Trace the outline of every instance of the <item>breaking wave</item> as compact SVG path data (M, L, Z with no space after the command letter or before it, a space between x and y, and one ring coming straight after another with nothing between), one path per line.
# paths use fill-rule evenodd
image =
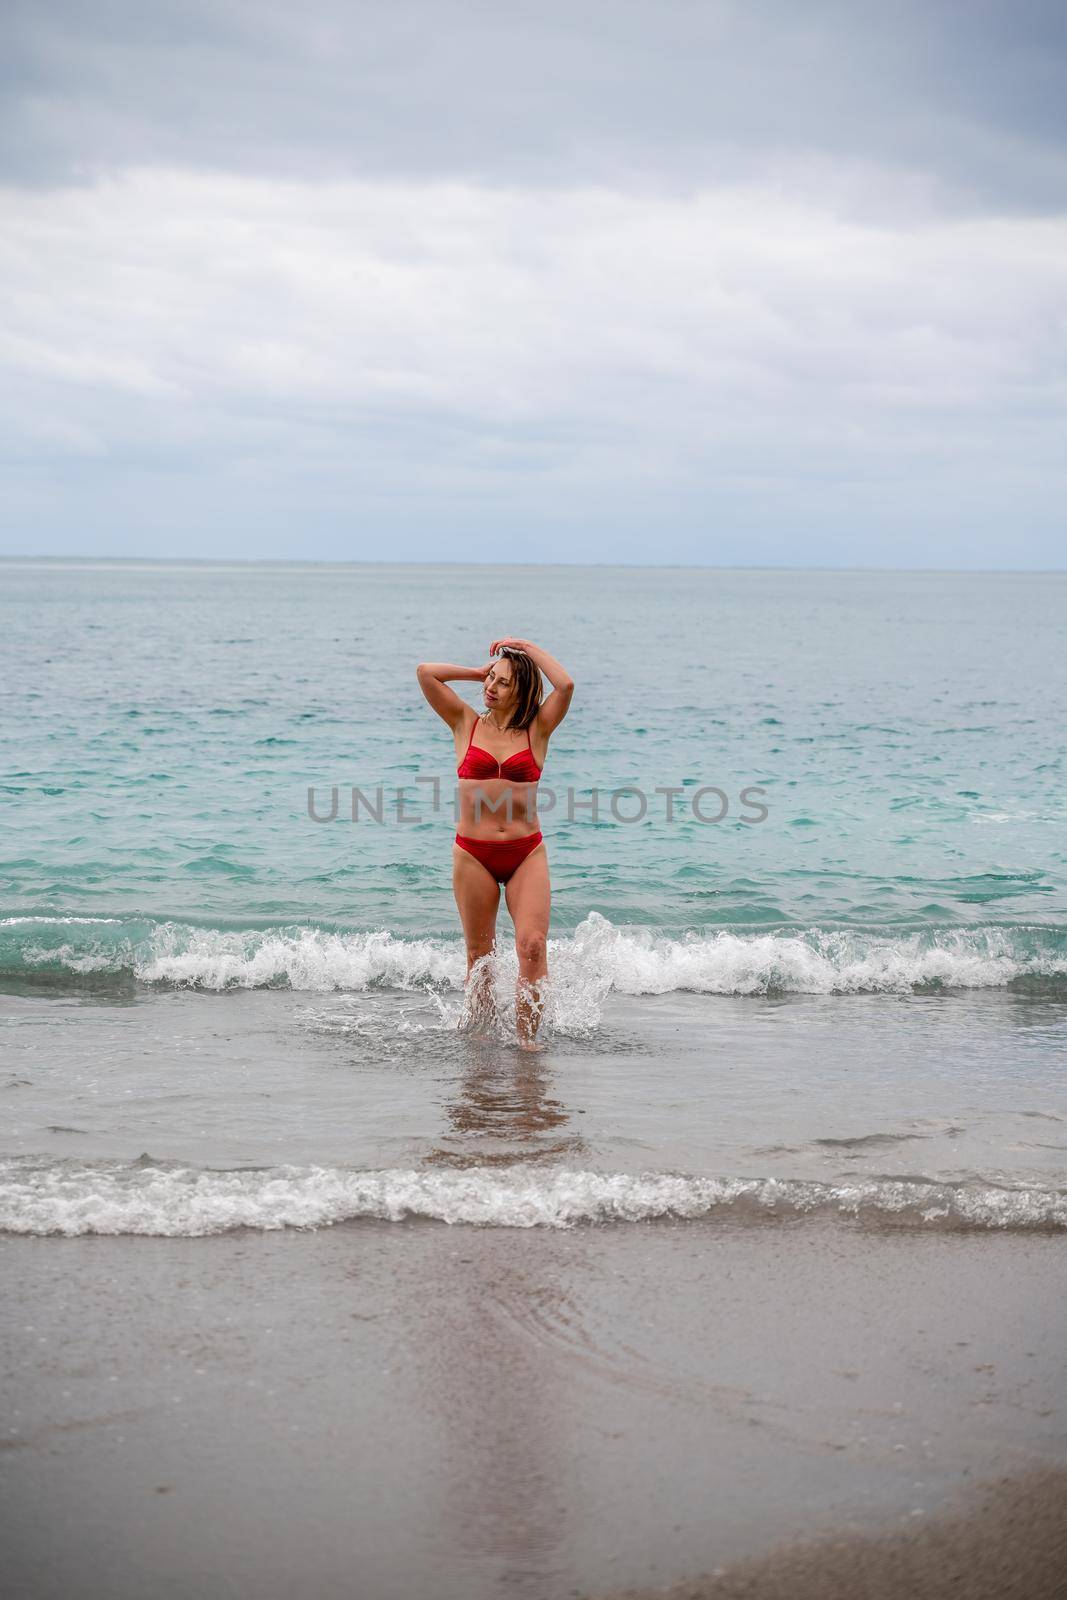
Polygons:
M554 972L602 995L612 990L633 995L686 991L727 995L905 992L921 988L992 988L1036 979L1059 987L1067 984L1067 929L1051 925L928 927L915 930L828 930L813 928L770 932L696 931L674 938L647 928L618 927L594 911L570 934L549 941ZM241 988L282 987L311 992L463 988L465 964L458 939L400 936L387 930L347 931L300 923L268 928L222 928L148 919L17 916L0 920L0 977L89 983L100 986L159 985L213 991Z
M652 1172L636 1174L563 1169L357 1170L322 1166L219 1170L156 1162L146 1155L135 1162L71 1160L23 1156L0 1161L0 1230L15 1234L203 1236L239 1230L313 1229L359 1219L393 1222L415 1217L450 1224L529 1228L718 1218L770 1223L823 1214L870 1224L975 1231L1067 1229L1067 1191L971 1183L950 1184L914 1178L872 1178L843 1183L740 1177L701 1177Z

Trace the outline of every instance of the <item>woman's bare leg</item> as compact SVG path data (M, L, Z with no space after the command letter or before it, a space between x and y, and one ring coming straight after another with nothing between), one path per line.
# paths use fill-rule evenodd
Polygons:
M491 953L495 945L496 920L500 896L499 885L481 862L459 846L453 845L453 889L464 932L467 955L467 996L471 1017L483 1020L491 1015L490 973L484 967L472 986L469 982L472 968L482 957Z
M540 1024L543 1000L542 980L547 977L547 939L550 917L550 884L546 849L542 843L527 856L505 885L506 903L514 924L519 970L516 1000L516 1020L519 1043L532 1048Z

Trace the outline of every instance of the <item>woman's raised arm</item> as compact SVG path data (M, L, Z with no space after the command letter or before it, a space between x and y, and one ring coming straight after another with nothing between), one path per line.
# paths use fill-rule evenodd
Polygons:
M490 647L491 654L496 654L502 647L524 651L553 686L553 692L546 697L539 710L537 719L545 736L550 735L563 719L569 708L575 685L571 676L555 658L529 641L512 637L505 637L492 643Z
M454 730L467 708L467 703L447 685L447 680L483 681L488 673L491 663L479 668L474 668L444 663L419 663L417 670L418 682L427 701L439 716Z

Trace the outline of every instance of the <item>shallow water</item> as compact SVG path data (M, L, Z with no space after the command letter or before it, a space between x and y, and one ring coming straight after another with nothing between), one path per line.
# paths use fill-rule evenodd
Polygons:
M737 1211L770 1219L821 1209L924 1226L1067 1227L1067 1101L1061 1081L1067 1022L1062 1001L1001 991L931 996L796 996L755 1000L682 994L641 998L609 995L606 1019L582 1038L554 1037L534 1056L501 1039L458 1033L459 997L381 991L314 999L287 991L250 990L211 996L174 991L102 1005L93 997L8 996L3 1008L7 1127L0 1166L0 1225L15 1231L210 1232L233 1226L315 1225L363 1215L551 1226Z

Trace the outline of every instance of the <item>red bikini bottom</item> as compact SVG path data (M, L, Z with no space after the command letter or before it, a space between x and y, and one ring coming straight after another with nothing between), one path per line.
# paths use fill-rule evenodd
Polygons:
M543 834L538 832L513 840L496 841L468 838L456 834L455 843L477 859L492 875L498 883L506 883L524 859L542 842Z

